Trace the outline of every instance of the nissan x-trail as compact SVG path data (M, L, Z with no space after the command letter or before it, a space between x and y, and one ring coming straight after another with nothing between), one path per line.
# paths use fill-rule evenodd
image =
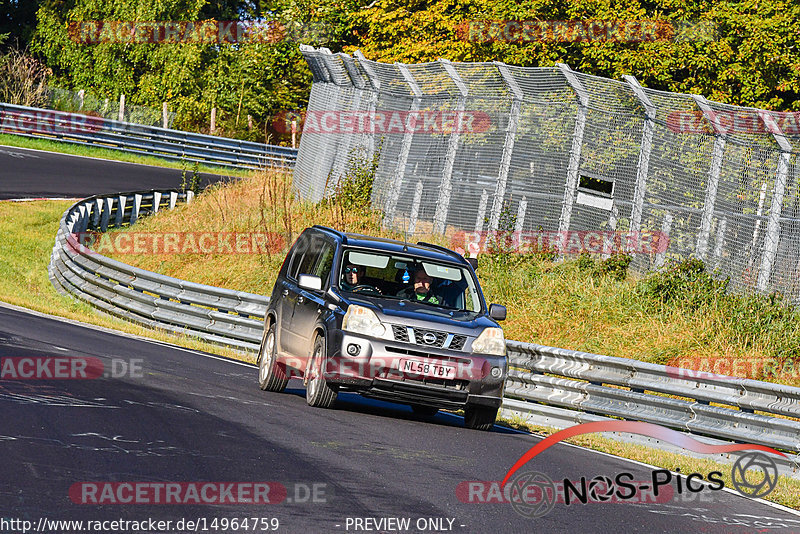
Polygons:
M507 372L506 346L503 333L496 321L505 319L506 308L497 304L486 305L473 266L477 264L446 248L424 243L416 244L341 232L318 225L304 231L290 249L278 274L265 318L265 328L258 356L260 389L282 392L291 376L304 379L308 405L330 408L340 391L353 391L371 397L407 404L418 414L431 417L441 409L464 409L466 427L484 430L492 428L502 399L504 382Z

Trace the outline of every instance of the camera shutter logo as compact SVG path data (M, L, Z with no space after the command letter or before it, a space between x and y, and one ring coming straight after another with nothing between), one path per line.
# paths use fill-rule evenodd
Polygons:
M554 507L557 497L555 484L548 476L542 473L533 471L527 471L516 475L507 483L510 487L509 499L515 512L524 517L529 518L541 517L549 513Z
M775 488L778 476L778 468L774 461L768 456L759 452L749 452L739 457L732 467L731 476L733 485L742 495L752 498L759 498L767 495ZM757 472L755 476L747 474L748 470Z

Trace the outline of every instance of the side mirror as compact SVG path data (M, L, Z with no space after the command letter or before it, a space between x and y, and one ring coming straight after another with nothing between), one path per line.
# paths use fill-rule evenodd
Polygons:
M470 258L465 258L468 263L472 266L473 270L477 271L478 265L478 260L477 258L469 257Z
M298 278L298 285L300 288L312 291L317 291L321 290L322 286L322 282L320 277L313 275L305 274L301 274Z
M497 304L490 304L489 309L489 316L493 319L498 321L502 321L506 319L507 314L507 310L505 306Z

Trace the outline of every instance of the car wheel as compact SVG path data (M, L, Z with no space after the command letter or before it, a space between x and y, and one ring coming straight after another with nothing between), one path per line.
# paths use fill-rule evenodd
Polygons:
M287 376L283 367L276 362L276 347L275 324L274 322L265 333L260 346L258 358L259 364L259 375L258 379L260 388L265 391L280 392L284 390L288 382Z
M425 417L432 417L436 415L440 410L437 408L421 405L411 405L412 410L414 414Z
M330 388L325 380L324 373L326 357L326 349L325 338L319 334L315 339L312 357L308 370L306 396L307 404L314 407L328 408L332 406L335 401L337 396L337 392Z
M492 407L472 405L467 405L465 409L465 425L467 428L486 431L491 429L494 425L498 411L498 407Z

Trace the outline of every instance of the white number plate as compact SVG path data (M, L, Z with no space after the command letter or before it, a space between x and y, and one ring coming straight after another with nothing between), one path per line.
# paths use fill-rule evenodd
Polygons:
M416 360L402 360L402 371L406 373L436 378L449 379L455 378L456 367L449 365L445 365Z

